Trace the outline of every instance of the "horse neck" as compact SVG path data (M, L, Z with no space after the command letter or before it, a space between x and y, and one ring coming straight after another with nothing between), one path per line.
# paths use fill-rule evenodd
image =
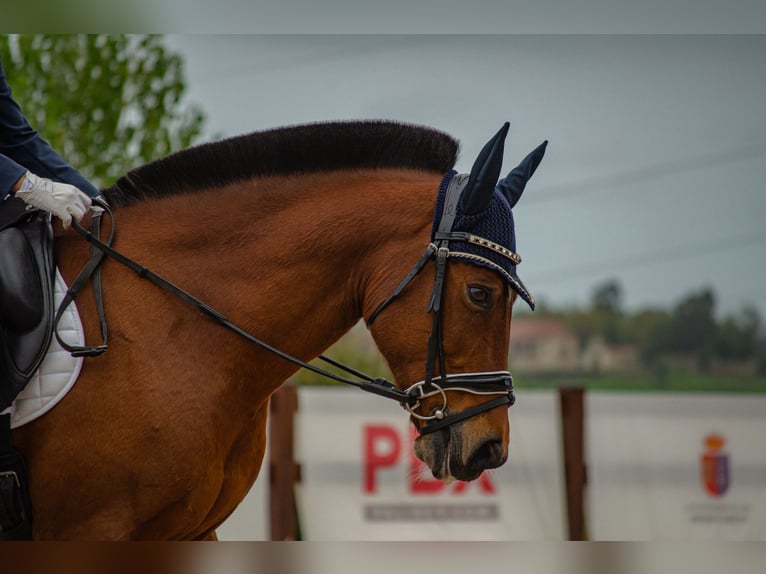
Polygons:
M401 170L339 172L303 177L270 178L208 191L176 195L153 201L153 205L120 208L121 234L152 261L157 270L173 269L172 279L249 331L284 351L307 361L322 352L358 321L369 304L370 294L378 299L402 277L427 243L439 175ZM280 363L286 369L285 378L296 368ZM173 214L173 222L168 222L167 213Z

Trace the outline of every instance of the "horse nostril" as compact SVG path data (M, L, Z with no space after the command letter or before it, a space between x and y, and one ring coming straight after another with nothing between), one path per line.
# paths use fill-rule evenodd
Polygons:
M486 441L478 448L473 453L469 462L468 467L473 471L480 474L484 470L496 468L502 464L505 459L501 440L491 439Z

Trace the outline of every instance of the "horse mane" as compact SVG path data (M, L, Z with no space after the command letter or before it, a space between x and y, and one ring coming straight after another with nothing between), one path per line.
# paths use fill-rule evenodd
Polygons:
M444 173L452 169L457 159L459 143L449 135L427 127L388 121L355 121L318 123L286 127L253 133L195 146L149 163L132 170L102 192L112 206L122 206L142 200L226 185L235 181L272 176L351 169L403 168Z

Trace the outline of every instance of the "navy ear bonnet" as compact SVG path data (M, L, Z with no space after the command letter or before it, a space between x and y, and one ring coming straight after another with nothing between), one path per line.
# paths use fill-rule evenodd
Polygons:
M431 239L432 243L440 244L438 231L450 231L450 238L448 242L449 257L458 259L494 270L500 273L518 295L534 310L535 300L517 274L517 267L521 260L516 251L515 229L512 208L521 195L528 179L533 174L544 154L547 141L532 152L505 178L496 184L497 175L487 177L482 171L478 179L474 175L494 161L499 173L504 138L508 127L507 123L487 145L480 155L470 177L453 170L445 175L441 182L436 203ZM443 217L447 223L452 216L451 211L455 211L451 229L440 229ZM456 206L453 199L445 210L446 198L459 192L460 198ZM485 190L478 190L475 180L484 178L484 184ZM463 189L449 189L457 186ZM477 166L481 162L485 167Z

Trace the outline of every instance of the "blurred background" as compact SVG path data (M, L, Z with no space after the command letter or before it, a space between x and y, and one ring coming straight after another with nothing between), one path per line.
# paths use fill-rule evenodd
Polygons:
M586 390L582 433L589 470L586 537L594 539L766 539L766 451L754 439L766 432L766 246L764 169L766 154L766 36L233 35L168 35L8 35L0 37L0 52L7 77L31 124L83 173L104 187L133 167L194 144L286 125L340 119L389 119L426 125L448 132L462 142L457 170L467 172L480 148L504 121L511 121L504 166L509 169L545 138L550 141L547 155L515 210L518 248L524 260L518 272L539 302L537 312L516 307L511 333L510 364L520 396L515 437L530 437L513 452L508 476L495 474L493 488L474 493L512 500L537 500L527 511L538 520L534 528L493 524L470 535L438 529L424 538L565 539L569 536L557 389L571 387ZM363 326L359 324L327 353L375 375L390 376ZM267 519L248 508L232 518L230 538L269 538ZM307 475L329 481L339 473L305 459L297 505L328 496L324 490L311 491ZM350 421L359 442L348 448L353 457L342 462L352 484L363 473L358 463L362 440L371 440L364 422ZM593 504L598 490L616 512L641 515L636 524L622 527ZM301 537L334 537L304 516ZM405 454L400 468L378 468L384 478L409 480ZM387 420L406 439L402 412L369 415ZM299 442L307 424L299 423L297 451L324 453L322 445ZM302 371L291 381L302 388L325 383ZM321 411L323 399L311 390L300 401ZM552 452L534 468L537 446ZM269 493L254 490L253 497L262 508ZM396 529L362 537L397 538ZM678 516L667 520L660 509L673 507ZM497 515L513 513L498 502Z

